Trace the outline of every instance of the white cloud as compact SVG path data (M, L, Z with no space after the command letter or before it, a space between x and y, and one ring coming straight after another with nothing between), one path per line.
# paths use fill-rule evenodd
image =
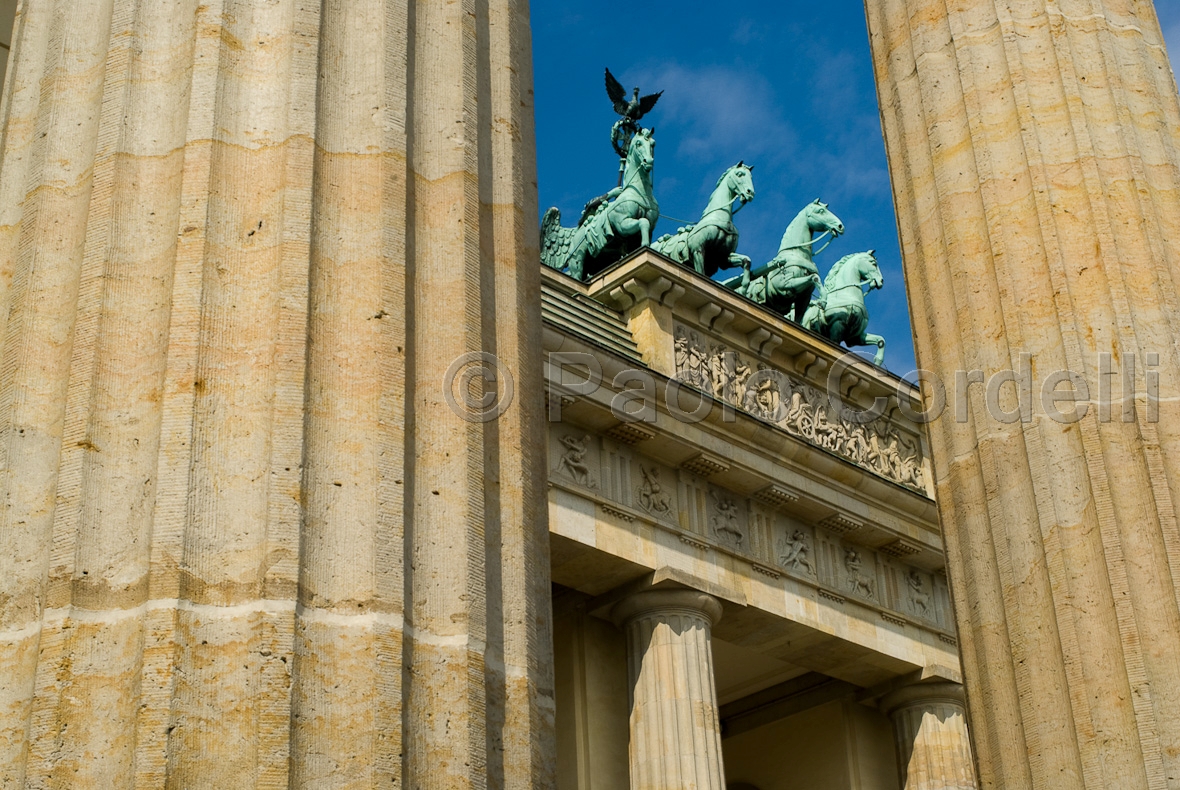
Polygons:
M628 70L622 80L626 86L639 85L644 90L659 88L665 91L658 108L660 122L675 130L679 140L677 154L691 160L705 161L732 151L734 158L744 157L752 162L761 157L782 157L795 148L797 134L783 116L773 87L765 77L755 72L727 66L687 67L673 61L648 67Z
M737 44L744 45L748 45L755 42L761 41L765 38L764 25L760 25L755 19L745 18L739 21L730 37L731 41Z

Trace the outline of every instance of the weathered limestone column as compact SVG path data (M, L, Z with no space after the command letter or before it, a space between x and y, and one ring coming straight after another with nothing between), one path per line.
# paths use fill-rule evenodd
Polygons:
M959 683L935 682L910 685L886 695L880 702L880 709L890 717L894 726L902 790L976 790L975 774L967 725L963 688Z
M638 593L616 604L611 616L625 632L631 692L630 743L631 787L635 790L725 790L718 710L712 660L711 629L723 613L719 601L703 592L687 590L651 590Z
M549 787L555 770L545 483L539 285L528 7L524 0L321 0L46 0L21 3L5 85L0 173L0 769L0 788Z
M1180 101L1150 0L1004 0L948 3L941 0L867 0L868 20L919 362L947 387L948 410L930 426L934 467L958 622L972 732L983 788L1125 788L1172 787L1180 776L1180 524L1180 345ZM1084 388L1079 407L1051 402L1052 393ZM935 387L926 381L927 403L936 401Z

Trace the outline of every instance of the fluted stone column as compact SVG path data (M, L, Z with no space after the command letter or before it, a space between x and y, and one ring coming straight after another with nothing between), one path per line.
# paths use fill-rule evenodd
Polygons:
M648 590L625 599L614 607L611 617L625 630L631 691L630 742L631 787L635 790L721 790L725 788L720 735L720 724L713 671L711 628L721 617L721 604L712 596L692 590Z
M1149 788L1175 785L1180 774L1180 523L1180 345L1180 101L1150 0L867 0L868 20L919 362L946 385L949 408L930 426L933 458L980 778L984 788ZM1089 410L1077 422L1071 405L1048 406L1043 391L1079 389ZM1032 378L1023 411L1004 370ZM929 380L923 388L930 404L937 395Z
M20 3L5 91L0 180L0 788L548 787L553 773L550 596L544 478L539 285L528 7L524 0L43 0ZM492 391L503 409L481 418L476 383ZM467 375L481 352L495 356L485 372Z
M902 790L976 790L977 786L966 719L963 689L959 683L936 682L911 685L888 694L880 701L880 707L893 721Z

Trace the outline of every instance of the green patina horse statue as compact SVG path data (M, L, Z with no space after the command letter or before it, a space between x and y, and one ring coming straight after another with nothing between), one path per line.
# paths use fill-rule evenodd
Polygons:
M698 222L681 228L676 233L663 236L651 246L654 250L709 277L719 270L748 264L749 257L736 254L739 234L732 221L734 200L740 200L743 206L755 197L751 172L753 167L740 162L726 170L720 178Z
M848 346L877 345L874 364L881 365L884 357L885 339L879 335L867 333L868 312L865 306L863 286L868 283L869 290L882 288L883 278L875 257L875 250L846 255L834 264L825 279L821 299L812 302L803 317L803 326L837 343L843 342Z
M826 236L835 238L844 232L844 223L817 198L801 210L786 228L776 257L756 272L751 272L748 262L743 265L743 274L722 283L752 300L799 322L811 300L814 289L819 287L822 295L822 288L817 268L813 261L816 244ZM822 233L821 237L813 238L816 232Z
M579 280L586 279L635 250L650 244L651 232L659 217L659 207L653 193L652 180L655 141L653 129L642 129L630 140L623 177L623 184L587 204L576 228L567 228L560 225L560 211L555 207L548 209L543 218L541 228L541 256L543 264L559 270L568 269L569 274Z

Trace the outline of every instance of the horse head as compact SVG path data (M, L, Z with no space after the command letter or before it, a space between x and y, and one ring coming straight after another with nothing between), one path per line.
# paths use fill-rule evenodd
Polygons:
M632 137L628 153L629 163L633 166L650 173L654 164L654 150L655 142L654 129L642 129Z
M744 205L754 198L755 192L752 180L752 173L753 165L746 165L743 160L736 165L726 170L719 181L718 186L725 184L734 198L740 199Z
M807 206L807 219L809 230L814 231L830 231L834 237L841 235L844 231L844 224L834 213L830 211L827 205L818 198Z
M858 273L862 283L866 282L870 285L870 290L883 288L883 276L879 268L875 255L875 250L870 250L858 255Z
M875 257L875 250L852 253L843 257L833 264L824 282L824 289L830 292L857 285L869 284L871 289L881 288L883 284L883 278Z

